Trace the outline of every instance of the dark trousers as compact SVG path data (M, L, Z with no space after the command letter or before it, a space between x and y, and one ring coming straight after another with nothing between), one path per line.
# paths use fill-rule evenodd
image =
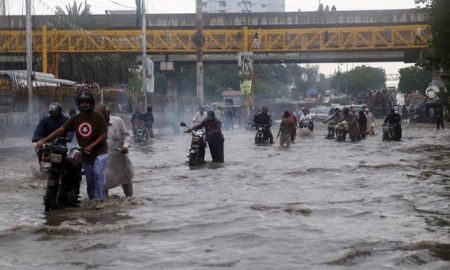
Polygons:
M400 141L402 136L402 129L401 127L397 125L394 129L394 136L393 140L396 141Z
M124 193L128 198L128 196L132 196L133 194L133 190L131 182L130 184L122 184L122 188L124 192Z
M224 142L222 141L211 141L213 142L208 142L208 144L212 158L213 162L218 162L223 163L224 161Z
M443 130L444 128L444 122L443 117L437 117L436 119L437 129L440 129L441 126Z

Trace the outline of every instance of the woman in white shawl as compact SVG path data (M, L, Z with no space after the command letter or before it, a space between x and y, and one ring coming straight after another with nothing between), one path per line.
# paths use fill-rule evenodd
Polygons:
M364 112L366 116L367 120L367 134L370 135L374 135L374 124L375 120L373 115L368 108L365 108Z
M123 191L127 197L133 195L132 181L133 175L133 167L127 155L130 144L130 137L124 122L120 117L110 116L108 106L102 104L97 107L97 111L101 113L105 117L105 121L108 123L108 134L107 138L108 150L108 159L106 167L106 177L105 190L108 190L117 186L122 185Z

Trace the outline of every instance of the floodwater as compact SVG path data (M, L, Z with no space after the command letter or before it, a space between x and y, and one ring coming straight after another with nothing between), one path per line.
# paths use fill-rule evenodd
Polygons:
M327 127L319 125L313 138L301 138L287 150L277 146L254 146L253 141L254 132L239 130L225 132L225 164L219 165L210 163L191 170L187 165L188 135L161 137L144 146L133 146L130 155L135 167L135 198L125 199L120 188L113 190L110 200L101 204L92 203L86 200L85 185L82 190L83 203L81 208L57 211L47 214L43 212L42 197L44 193L45 177L39 173L32 145L13 146L3 143L0 152L0 269L275 269L450 269L450 215L449 206L450 184L449 170L450 148L450 134L448 130L438 131L431 125L404 125L403 142L381 142L381 133L358 143L341 143L323 139Z

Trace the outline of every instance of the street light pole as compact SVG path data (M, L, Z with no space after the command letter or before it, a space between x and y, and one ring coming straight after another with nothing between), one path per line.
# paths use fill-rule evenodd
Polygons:
M203 105L204 99L204 88L203 65L203 33L202 10L202 0L197 0L196 6L197 20L197 30L196 34L197 46L197 55L196 84L197 96L200 100L200 105Z
M26 76L27 80L28 98L28 112L30 116L30 120L31 122L33 111L33 100L32 75L32 35L31 12L31 0L26 0L26 63L27 69Z
M145 0L142 0L142 6L141 10L142 14L142 25L141 29L142 35L142 83L142 90L144 94L144 110L146 110L147 106L147 82L146 77L147 69L146 60L147 56L146 51L146 11Z

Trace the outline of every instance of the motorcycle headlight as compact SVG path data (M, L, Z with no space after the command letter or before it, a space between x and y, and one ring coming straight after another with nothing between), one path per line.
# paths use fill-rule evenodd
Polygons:
M62 162L63 156L59 154L51 154L50 157L50 162L53 163L60 163Z

